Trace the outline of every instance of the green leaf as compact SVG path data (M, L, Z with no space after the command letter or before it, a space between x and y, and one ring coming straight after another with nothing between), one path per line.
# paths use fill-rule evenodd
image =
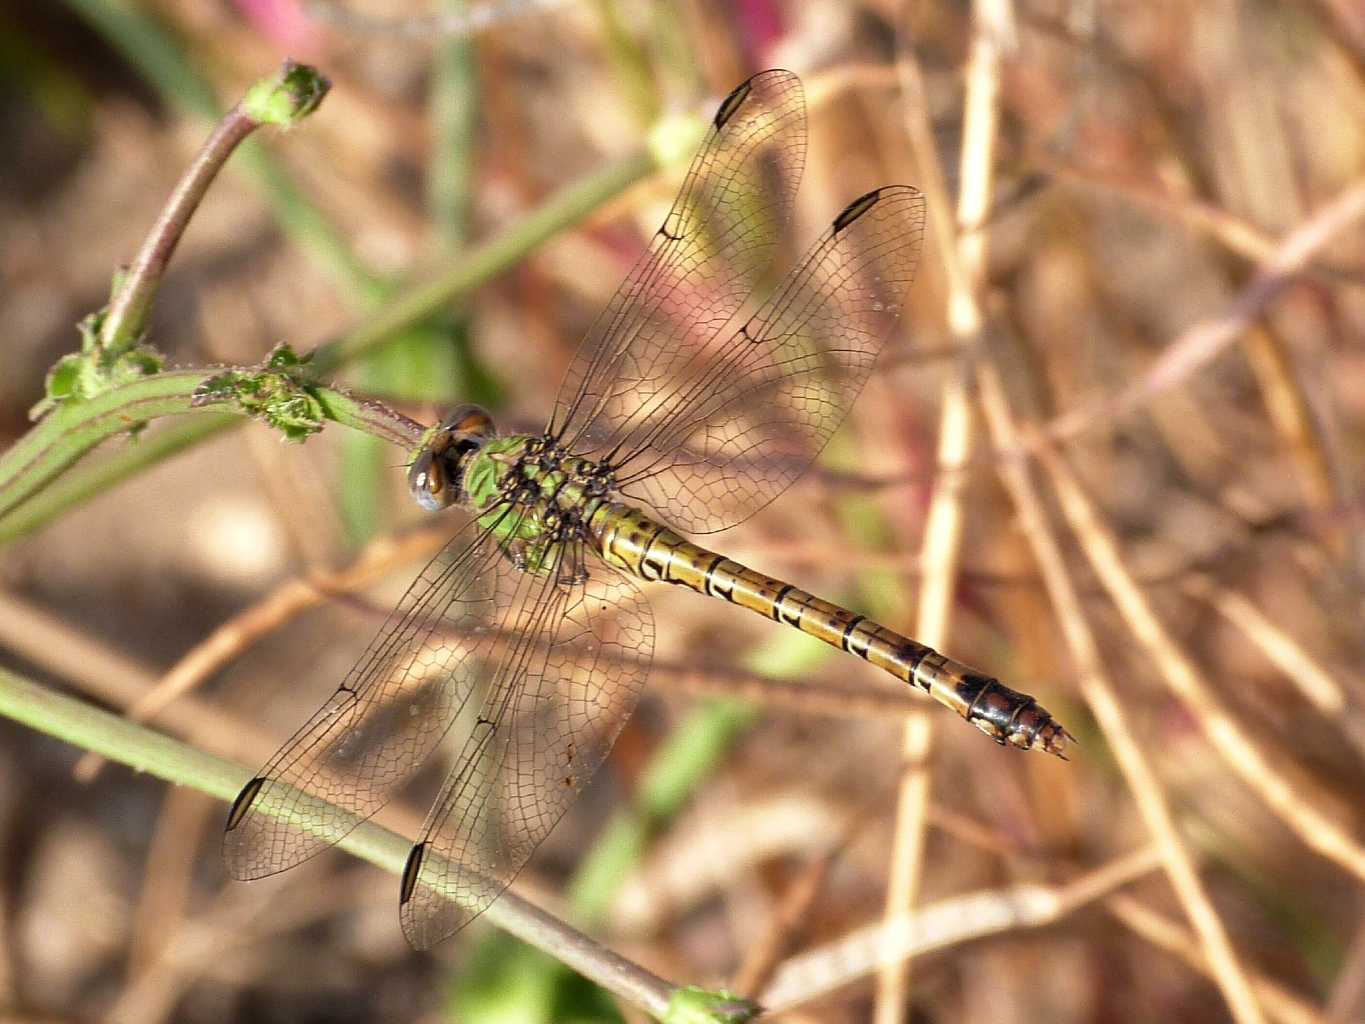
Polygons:
M77 325L81 343L79 353L69 353L59 358L49 370L45 382L45 396L29 410L30 419L36 421L63 404L90 400L116 388L160 372L164 365L163 357L153 348L136 339L130 344L117 348L105 348L100 341L100 331L106 311L100 310L83 318ZM134 432L143 424L137 423L129 427Z
M288 441L301 442L322 429L325 417L324 410L315 390L316 385L306 357L300 357L286 345L275 348L257 368L226 370L210 378L196 389L192 403L197 408L218 404L232 403L245 415L262 421L282 433Z

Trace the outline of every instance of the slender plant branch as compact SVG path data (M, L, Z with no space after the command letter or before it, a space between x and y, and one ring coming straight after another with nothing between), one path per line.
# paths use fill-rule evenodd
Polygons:
M78 327L81 340L80 351L62 356L47 373L44 398L29 413L37 420L57 408L86 401L122 385L159 373L164 365L159 352L144 343L146 323L160 283L185 227L230 155L260 125L293 126L316 109L331 85L313 68L286 62L276 74L256 82L229 114L220 121L177 186L140 249L132 266L115 274L110 304L83 319ZM135 430L140 422L135 420L129 426Z
M189 787L228 802L252 776L248 770L76 699L44 688L0 667L0 714L47 734L163 780ZM655 1016L664 1017L680 989L608 949L509 891L484 912L493 924L553 956L621 998ZM410 840L370 822L363 823L337 845L394 875L400 874L411 846Z
M196 416L179 419L175 425L152 433L122 448L108 457L61 474L39 489L31 490L32 497L0 517L0 545L27 535L128 479L237 425L241 420L233 415L203 410ZM0 476L7 475L12 469L8 453L0 457Z
M108 308L100 330L100 340L105 349L118 349L136 343L144 332L148 315L164 273L189 221L229 157L250 134L265 124L288 128L315 111L330 88L329 81L312 69L287 60L275 77L258 83L218 123L181 179L144 242Z
M932 488L921 548L921 577L915 634L923 644L941 648L948 642L962 557L967 477L951 468L970 462L977 444L978 422L971 392L971 353L979 346L984 320L979 299L987 271L988 220L994 199L995 160L1000 116L1001 66L1015 27L1011 0L974 0L972 7L972 41L965 70L960 186L955 211L951 208L945 176L925 104L916 101L924 92L922 75L912 50L905 43L899 67L905 87L911 143L920 166L928 168L927 204L948 272L947 318L951 337L964 354L944 380L936 459L941 471ZM900 784L890 873L884 907L884 920L890 922L911 913L919 897L925 858L925 829L929 796L933 722L924 716L909 715L902 733L901 754L908 768ZM911 957L884 964L878 974L875 1010L876 1024L898 1024L907 1018L912 999Z
M1128 723L1126 708L1102 659L1091 616L1072 577L1058 534L1046 511L1042 495L1028 466L1016 459L1000 464L1001 479L1018 513L1021 529L1031 546L1078 674L1078 685L1116 759L1139 812L1161 858L1164 871L1194 929L1234 1019L1254 1024L1262 1018L1230 937L1198 873L1194 857L1176 823L1175 814L1143 744ZM986 422L997 451L1019 444L1020 434L994 360L978 363L978 380Z
M168 105L186 115L208 121L217 121L223 113L211 85L186 61L182 47L152 18L133 4L96 0L64 0L69 6L107 39L163 98ZM346 295L357 295L367 300L379 298L384 286L348 247L342 235L279 163L255 140L248 140L240 148L236 164L254 183L285 235L326 269Z
M857 928L838 938L788 958L777 969L762 995L763 1004L778 1012L789 1011L858 981L886 964L993 935L1024 932L1050 925L1152 871L1157 859L1149 846L1115 859L1066 886L1049 886L1025 883L1004 888L979 890L922 906L901 917Z
M317 109L330 84L312 68L287 61L277 73L256 83L214 130L177 186L142 245L132 267L117 275L109 306L89 316L80 325L81 351L63 356L48 373L45 397L33 409L42 421L0 459L0 517L17 506L110 435L140 429L150 418L193 410L196 389L205 383L205 375L187 371L163 374L161 357L143 342L147 319L169 262L188 223L227 159L252 131L263 125L290 127Z
M69 696L52 691L0 666L0 715L131 768L230 802L252 776L247 769ZM697 988L673 985L643 967L605 947L509 890L483 912L492 924L553 957L621 999L668 1024L742 1024L757 1015L758 1007L752 1002ZM367 820L357 825L337 846L397 876L401 874L411 847L410 840Z
M101 342L107 347L115 348L135 342L142 334L160 282L186 226L224 163L241 142L260 126L238 104L216 126L176 187L130 267L122 287L110 302L100 333Z
M323 420L331 420L410 449L420 444L423 426L375 402L360 401L340 391L305 382L293 368L266 367L218 372L183 370L159 373L78 403L62 404L0 459L0 536L14 535L14 526L5 516L100 443L156 417L217 411L232 403L239 414L265 419L299 440L321 428ZM251 388L269 388L269 394L252 395Z
M1052 442L1068 440L1099 426L1109 429L1122 417L1143 405L1162 392L1185 382L1245 333L1280 294L1306 272L1318 252L1365 216L1365 182L1356 182L1340 193L1287 236L1247 285L1218 317L1193 325L1168 344L1147 369L1116 392L1082 402L1025 439L1022 449L1032 453Z
M658 167L659 162L649 151L642 151L561 190L509 228L472 249L442 261L439 268L381 310L315 351L311 364L313 372L323 376L372 351L404 329L469 296L489 280L513 266L544 241L575 224ZM237 418L215 415L172 427L154 438L117 452L97 466L76 473L62 472L99 442L120 431L107 419L91 441L64 448L67 458L53 462L49 450L62 430L84 431L87 416L98 416L99 410L83 404L55 411L0 458L0 543L22 536L128 477L233 425ZM198 385L190 384L183 389L172 384L172 408L140 407L132 418L120 421L122 430L160 415L193 411L179 402ZM146 396L139 389L124 397L120 388L101 396L114 408L124 401ZM157 392L156 377L171 378L166 372L128 386ZM39 498L36 494L59 475L61 484ZM34 463L41 452L49 461ZM200 382L204 374L191 373Z
M173 371L154 374L83 401L60 404L0 457L0 519L104 440L159 416L193 411L191 404L194 391L209 375L201 371Z

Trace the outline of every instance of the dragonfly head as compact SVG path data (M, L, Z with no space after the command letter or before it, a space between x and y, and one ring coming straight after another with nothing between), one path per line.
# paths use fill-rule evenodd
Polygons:
M408 486L415 500L426 511L437 511L463 501L463 478L468 459L497 434L490 414L477 405L466 404L458 407L435 429L416 457L408 473Z

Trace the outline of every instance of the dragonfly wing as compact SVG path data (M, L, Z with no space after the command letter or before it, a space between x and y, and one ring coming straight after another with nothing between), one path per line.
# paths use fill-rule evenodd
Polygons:
M647 251L592 326L567 371L548 432L575 451L587 455L611 444L643 402L668 387L695 348L705 348L722 332L768 267L790 212L804 162L806 135L804 99L800 80L788 71L770 70L751 77L722 102L706 138L690 166L680 192Z
M400 914L406 936L417 949L427 948L467 924L503 892L605 758L643 688L653 650L654 626L649 604L631 579L573 545L562 548L557 566L547 576L523 574L517 584L527 593L508 625L518 638L499 661L482 699L482 708L416 844L403 877Z
M230 812L224 842L225 863L232 877L249 880L285 870L330 847L382 807L443 738L469 700L496 637L497 629L520 613L509 577L519 576L506 561L492 532L474 522L465 527L429 562L328 702L284 745L236 799Z
M696 351L665 392L654 397L622 431L614 463L621 492L646 503L683 530L701 534L726 529L762 508L800 476L846 417L895 325L918 262L924 230L923 195L910 186L887 186L851 202L758 311L710 351Z

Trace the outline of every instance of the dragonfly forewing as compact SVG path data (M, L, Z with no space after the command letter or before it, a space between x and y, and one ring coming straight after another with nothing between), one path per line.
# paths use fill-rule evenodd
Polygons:
M688 364L721 334L770 267L777 244L787 224L804 164L806 141L805 106L800 80L789 71L769 70L754 76L733 91L720 106L707 136L689 168L679 194L643 256L588 331L564 379L548 431L582 454L601 454L624 435L628 427L655 398L669 390Z

